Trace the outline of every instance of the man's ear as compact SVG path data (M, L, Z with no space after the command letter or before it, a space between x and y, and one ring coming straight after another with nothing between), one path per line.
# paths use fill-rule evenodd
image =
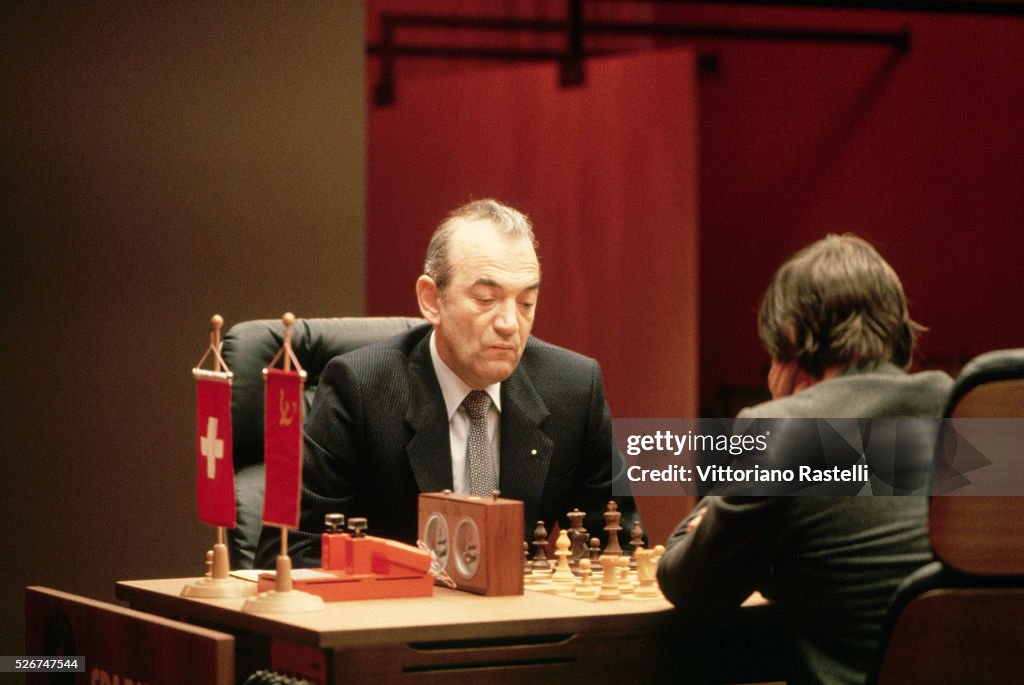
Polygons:
M418 303L422 316L435 327L440 319L440 291L433 279L426 275L422 275L417 279L416 286L416 291Z

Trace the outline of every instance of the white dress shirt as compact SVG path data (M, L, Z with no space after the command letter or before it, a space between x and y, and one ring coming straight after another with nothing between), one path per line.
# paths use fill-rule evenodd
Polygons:
M464 399L473 389L460 379L442 360L437 350L434 331L431 331L429 344L432 362L445 402L449 423L451 456L453 475L453 492L470 493L470 475L469 464L466 458L468 434L470 421L466 410L461 406ZM500 474L500 432L499 428L501 407L500 382L483 388L492 400L487 419L487 434L490 454L494 464L494 474ZM500 485L495 483L496 489Z

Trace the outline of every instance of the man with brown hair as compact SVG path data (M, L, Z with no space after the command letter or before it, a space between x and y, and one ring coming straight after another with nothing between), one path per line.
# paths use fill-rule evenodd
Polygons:
M927 500L923 497L712 496L704 498L672 535L658 570L659 585L684 617L698 623L717 613L736 607L755 589L777 602L788 629L790 682L862 683L877 653L889 600L901 580L931 559L927 533ZM940 417L953 381L942 372L907 373L919 326L911 320L900 279L870 244L858 237L831 235L799 251L777 271L762 301L759 333L772 358L768 381L773 400L741 411L737 419L806 419ZM901 446L907 458L929 461L935 438L931 435L915 444Z

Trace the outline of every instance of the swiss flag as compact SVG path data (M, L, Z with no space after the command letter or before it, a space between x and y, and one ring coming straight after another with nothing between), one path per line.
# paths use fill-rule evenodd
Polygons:
M300 372L270 368L266 370L265 391L265 494L263 520L265 524L297 528L299 523L303 410L302 395L304 380Z
M231 396L230 376L224 373L200 372L197 376L197 494L199 516L202 521L214 526L232 528L236 527L236 515L232 451Z

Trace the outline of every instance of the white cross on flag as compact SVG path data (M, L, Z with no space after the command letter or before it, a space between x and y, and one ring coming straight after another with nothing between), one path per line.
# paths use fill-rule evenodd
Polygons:
M197 387L197 495L199 518L210 525L231 528L236 527L236 518L232 450L231 401L230 374L196 370Z
M263 520L265 524L297 528L299 524L303 409L302 391L304 380L301 372L271 368L265 370L265 492Z

